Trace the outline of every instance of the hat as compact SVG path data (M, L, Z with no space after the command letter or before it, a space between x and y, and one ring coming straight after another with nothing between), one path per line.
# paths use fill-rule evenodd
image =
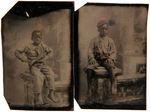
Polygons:
M104 20L102 20L97 23L97 27L99 27L105 24L108 24L108 21Z

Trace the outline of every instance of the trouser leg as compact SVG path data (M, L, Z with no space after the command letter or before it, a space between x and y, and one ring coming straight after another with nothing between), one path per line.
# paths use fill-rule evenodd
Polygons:
M55 92L55 86L54 75L55 75L51 68L50 68L47 66L43 66L41 70L44 75L45 75L45 82L44 80L45 84L46 89L45 87L46 92L44 92L44 96L46 99L49 95L49 98L54 102L58 102L56 101ZM47 92L48 91L50 92Z
M111 81L112 93L112 94L116 94L117 92L117 82L115 77L113 77Z
M51 68L47 66L44 66L41 68L41 72L44 74L45 78L45 86L51 90L55 90L55 86L54 75L55 75Z
M108 71L111 84L111 92L112 94L116 94L117 92L117 87L115 74L113 74L113 70L115 67L114 62L112 61L108 62L110 63L104 62L103 65L107 70Z

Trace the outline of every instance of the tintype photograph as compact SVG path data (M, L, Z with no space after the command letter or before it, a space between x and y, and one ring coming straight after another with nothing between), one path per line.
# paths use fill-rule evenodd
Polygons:
M89 3L84 6L78 10L75 14L75 22L77 22L75 26L75 36L78 37L75 42L76 46L74 50L75 54L75 65L74 65L76 76L75 82L76 86L76 95L75 96L81 108L88 109L125 109L146 110L146 60L147 26L147 21L148 5L140 4L105 4Z
M71 54L72 50L71 46L72 38L72 28L73 6L73 2L19 2L2 18L2 37L3 57L4 79L4 94L5 98L11 109L44 110L69 110L73 109L73 95L72 62Z

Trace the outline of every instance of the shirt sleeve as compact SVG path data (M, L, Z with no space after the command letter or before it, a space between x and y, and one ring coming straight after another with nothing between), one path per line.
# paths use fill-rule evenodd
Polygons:
M46 45L42 45L44 46L44 50L46 55L53 56L53 49L50 48Z
M88 63L90 64L92 62L96 62L95 58L94 57L94 41L92 39L89 45L88 52Z
M22 51L25 53L27 53L29 51L29 47L26 46Z
M114 60L115 62L116 58L116 51L117 53L114 41L111 39L110 40L109 47L110 49L109 54L109 58Z
M30 48L26 47L24 49L20 50L16 50L15 52L15 56L20 60L26 62L28 61L27 58L24 53L28 52L28 49Z

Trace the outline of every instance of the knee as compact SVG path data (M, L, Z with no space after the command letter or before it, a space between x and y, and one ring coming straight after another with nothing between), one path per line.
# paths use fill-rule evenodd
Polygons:
M43 67L41 70L41 71L43 74L48 76L49 77L54 77L55 74L54 73L50 67L46 66L47 67Z
M49 66L48 71L49 78L50 77L54 77L55 74L51 68Z
M32 67L31 69L31 73L32 75L36 75L40 73L40 70L37 68L36 67Z
M50 75L46 75L46 77L45 77L47 81L51 81L55 78L54 77Z

